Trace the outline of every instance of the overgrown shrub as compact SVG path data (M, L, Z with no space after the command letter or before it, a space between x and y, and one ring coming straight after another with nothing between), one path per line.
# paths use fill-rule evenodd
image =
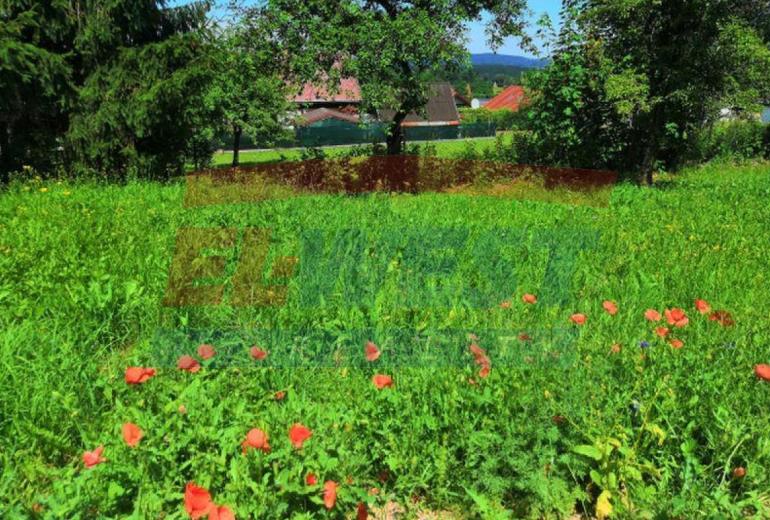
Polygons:
M461 119L463 124L488 123L494 123L496 130L508 130L520 127L524 121L526 114L522 111L514 111L506 109L496 110L491 110L483 108L476 109L464 108L459 109Z
M693 151L695 155L694 160L705 161L716 159L733 159L742 160L756 158L766 155L768 140L767 136L768 130L761 122L750 120L736 120L732 121L723 121L703 130L697 138Z

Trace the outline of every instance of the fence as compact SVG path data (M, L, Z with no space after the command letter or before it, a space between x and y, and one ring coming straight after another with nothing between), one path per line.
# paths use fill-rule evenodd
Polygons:
M295 130L293 138L289 137L274 144L275 147L310 147L363 144L384 143L386 139L387 126L382 123L373 123L366 125L355 125L345 122L334 120L324 120L309 126L299 127ZM406 127L405 133L406 142L495 136L496 129L494 123L486 122L471 123L458 126L440 126ZM262 143L256 142L245 134L241 141L241 149L272 147ZM217 147L227 150L232 150L232 135L222 135L217 141Z

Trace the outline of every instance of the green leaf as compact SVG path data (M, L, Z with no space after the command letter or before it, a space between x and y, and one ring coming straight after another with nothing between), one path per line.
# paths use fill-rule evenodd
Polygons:
M590 458L598 461L602 459L602 454L600 450L594 446L590 445L578 445L572 449L573 452Z

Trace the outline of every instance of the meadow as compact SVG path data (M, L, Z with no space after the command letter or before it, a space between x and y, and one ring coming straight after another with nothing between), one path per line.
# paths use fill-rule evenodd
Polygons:
M569 518L575 515L604 518L760 518L770 516L770 384L755 376L755 364L770 363L770 300L767 296L770 207L770 165L715 163L660 177L654 189L620 183L595 201L528 198L518 190L463 188L448 193L340 195L303 192L250 203L185 207L185 182L118 184L31 180L13 183L0 196L0 518L188 518L211 500L241 518L353 518L364 510L381 519L385 508L399 508L407 518ZM197 227L233 230L208 252L222 256L214 268L196 266L222 294L204 306L179 306L169 299L169 274L181 248L180 230ZM285 287L284 298L262 305L234 305L240 286L252 295L265 287ZM246 249L249 229L271 229L263 254L252 264Z
M455 157L469 148L481 153L494 147L496 139L492 137L481 138L433 141L427 141L409 145L412 151L425 150L428 146L434 150L434 154L440 157ZM240 163L244 165L248 165L287 160L301 160L306 152L299 148L253 150L241 151L239 155ZM326 156L333 157L351 153L353 150L363 148L363 146L337 146L324 148ZM220 151L213 156L213 165L218 167L232 165L232 151ZM508 143L510 138L505 132L500 132L504 143Z

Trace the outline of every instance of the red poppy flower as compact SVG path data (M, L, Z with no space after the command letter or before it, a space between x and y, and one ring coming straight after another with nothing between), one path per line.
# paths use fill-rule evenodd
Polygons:
M695 302L695 307L701 314L705 314L709 312L711 308L710 304L706 301L701 299L696 299Z
M302 448L304 442L309 439L312 435L312 431L303 425L298 423L296 423L290 428L289 435L291 443L296 449Z
M212 506L211 510L209 513L208 520L235 520L234 514L227 506L221 505L216 506Z
M743 467L737 467L733 469L732 475L734 479L741 479L745 477L746 473L746 469Z
M86 468L90 468L107 461L102 455L104 448L101 444L95 450L91 451L85 451L82 456L83 462Z
M522 301L527 304L534 304L537 302L537 298L535 295L526 293L522 297Z
M127 422L122 425L122 434L124 441L128 446L133 447L137 446L139 442L143 436L143 432L137 425L133 423Z
M305 480L306 480L306 484L309 486L313 486L317 484L317 477L312 473L308 473Z
M371 362L375 361L379 358L381 353L377 345L370 341L368 341L365 346L365 357L367 361Z
M580 313L576 313L571 316L570 319L574 324L581 326L585 323L587 318L586 315Z
M372 379L373 384L379 389L383 389L387 387L389 388L393 386L393 381L391 376L380 374L375 374Z
M678 308L672 309L665 309L665 315L667 320L669 324L679 328L686 326L688 324L689 320L685 313L682 309Z
M607 313L613 316L617 313L618 309L616 303L608 300L603 302L603 307Z
M276 391L274 395L275 400L282 400L285 398L286 392L284 391Z
M265 453L269 453L271 448L270 447L267 434L260 429L255 428L250 430L247 434L246 438L242 443L242 450L244 454L250 449L254 449L261 450Z
M335 505L337 497L337 490L338 484L333 481L326 481L324 484L324 489L323 496L324 504L327 509L332 509Z
M125 372L125 382L128 384L139 384L143 383L156 374L156 370L154 368L134 367L128 367Z
M561 415L555 415L553 416L552 417L552 421L555 425L559 426L563 425L566 421L565 417Z
M770 381L770 365L764 364L759 364L754 367L755 375L759 378L765 381Z
M357 520L367 520L368 518L368 511L366 506L363 502L359 502L357 508Z
M194 520L208 515L215 506L211 500L211 496L207 490L198 486L194 482L189 482L186 486L184 496L184 501L185 509L189 515Z
M215 356L215 350L213 346L208 344L203 344L199 346L197 351L200 358L204 360L207 360Z
M200 365L198 361L192 357L188 355L184 355L179 358L177 365L178 368L192 373L198 372L200 369Z
M669 329L666 327L658 327L655 329L655 333L662 338L665 338L669 333Z
M481 367L479 374L480 378L485 378L489 375L491 367L491 362L489 358L486 354L486 351L474 344L470 345L470 349L474 357L475 362Z
M503 309L509 309L511 306L511 302L508 300L506 300L500 303L500 307Z
M653 309L648 309L645 313L644 315L647 320L652 321L656 321L654 322L660 321L661 317L660 313L657 311Z
M521 333L520 335L519 333L518 339L521 341L530 341L532 337L525 333Z
M612 345L610 351L614 354L621 352L621 345L616 343Z
M733 326L735 323L731 315L728 311L722 310L717 310L709 315L709 320L718 322L721 325L726 327Z
M670 341L670 345L675 349L680 349L684 346L684 342L682 340L676 339L671 339Z
M474 343L472 343L469 347L469 349L472 354L476 360L478 360L486 356L486 352L485 350Z
M250 353L251 357L255 360L260 361L264 360L268 356L268 352L264 350L257 346L252 346L250 349Z

